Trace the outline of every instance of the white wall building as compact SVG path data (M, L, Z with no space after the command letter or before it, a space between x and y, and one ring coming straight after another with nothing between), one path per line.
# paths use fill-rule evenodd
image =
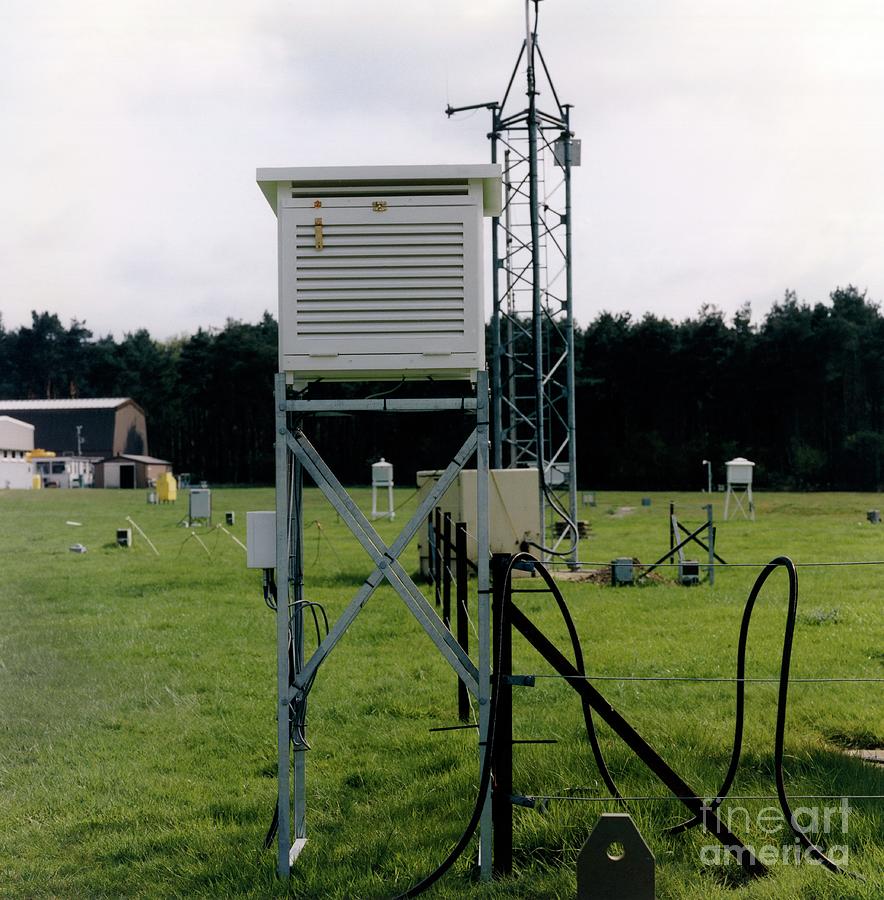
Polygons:
M26 455L34 449L34 426L5 415L0 415L0 489L30 489L33 485L33 467Z
M43 487L69 488L74 487L91 487L93 483L93 476L94 464L92 460L84 457L66 456L38 457L34 460L35 473L41 477Z

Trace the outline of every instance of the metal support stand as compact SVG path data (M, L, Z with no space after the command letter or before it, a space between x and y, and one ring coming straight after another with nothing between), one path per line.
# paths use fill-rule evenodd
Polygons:
M387 518L392 521L395 517L393 494L394 485L392 481L385 484L372 484L372 521L381 518ZM378 510L378 490L384 491L386 495L386 508L382 510Z
M305 744L303 738L303 707L316 672L378 587L387 580L479 703L479 767L483 764L489 725L491 627L489 593L488 466L489 398L486 372L476 373L476 399L286 400L285 375L277 374L275 384L276 421L277 599L278 829L277 872L284 878L306 843ZM300 429L302 416L320 412L429 412L455 409L476 414L476 427L395 540L388 547ZM477 481L478 605L478 667L473 663L399 562L399 557L472 455L476 456ZM303 549L302 472L310 476L370 557L374 568L309 660L304 658L303 633ZM491 876L491 818L490 790L481 816L479 844L481 877Z
M729 508L731 496L733 497L736 505L735 515L738 510L745 518L755 522L755 510L751 483L745 485L728 482L725 500L724 515L724 520L727 521L729 517ZM743 505L743 498L747 499L748 511ZM743 491L735 490L742 487Z

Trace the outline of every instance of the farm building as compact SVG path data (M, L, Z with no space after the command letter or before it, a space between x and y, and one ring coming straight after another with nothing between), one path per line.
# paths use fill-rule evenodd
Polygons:
M0 415L0 489L14 489L31 488L33 483L33 468L28 456L34 447L34 426L6 415Z
M10 416L34 426L34 445L64 456L86 456L96 459L122 454L148 454L147 432L144 411L130 398L94 398L89 399L33 400L0 400L0 416Z
M161 475L173 470L170 462L152 457L132 454L118 454L99 461L94 466L94 488L145 488L156 482Z

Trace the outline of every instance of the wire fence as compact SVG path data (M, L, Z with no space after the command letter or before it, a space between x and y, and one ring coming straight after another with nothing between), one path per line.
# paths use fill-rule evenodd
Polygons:
M634 682L689 682L712 683L781 683L781 679L773 677L698 676L692 675L675 676L653 675L601 675L589 674L581 676L566 676L554 673L525 674L529 677L539 679ZM810 676L812 677L796 677L787 679L789 684L802 683L884 683L884 677Z
M549 795L535 794L528 798L534 801L568 801L602 803L637 802L682 802L694 798L671 795L624 796L617 798L612 796L561 795ZM789 794L789 800L884 800L884 794L842 794ZM734 795L728 794L725 799L732 801L778 801L779 797L775 795L756 794L750 795ZM711 804L714 798L706 798L707 804Z

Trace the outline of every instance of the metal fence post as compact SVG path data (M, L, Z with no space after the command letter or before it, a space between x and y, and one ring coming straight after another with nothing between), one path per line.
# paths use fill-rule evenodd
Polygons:
M433 565L435 590L435 604L438 609L441 605L442 552L441 544L442 542L442 513L440 508L436 507L433 514L434 542L433 549L434 561Z
M465 523L460 522L455 524L455 564L456 586L456 634L457 642L465 652L469 652L468 611L467 606L469 594L468 587L467 535ZM458 678L458 714L460 722L468 722L470 717L470 709L468 691L464 681Z
M451 628L451 597L452 575L452 521L450 512L444 512L443 517L443 566L442 589L442 618L445 626L450 632Z
M509 599L505 576L510 558L509 554L494 554L492 558L493 622L493 662L495 691L494 696L495 712L494 740L492 761L494 776L492 799L493 837L493 871L496 876L512 874L512 831L513 827L512 792L512 759L513 737L512 708L512 687L507 678L512 674L512 632L508 613Z

